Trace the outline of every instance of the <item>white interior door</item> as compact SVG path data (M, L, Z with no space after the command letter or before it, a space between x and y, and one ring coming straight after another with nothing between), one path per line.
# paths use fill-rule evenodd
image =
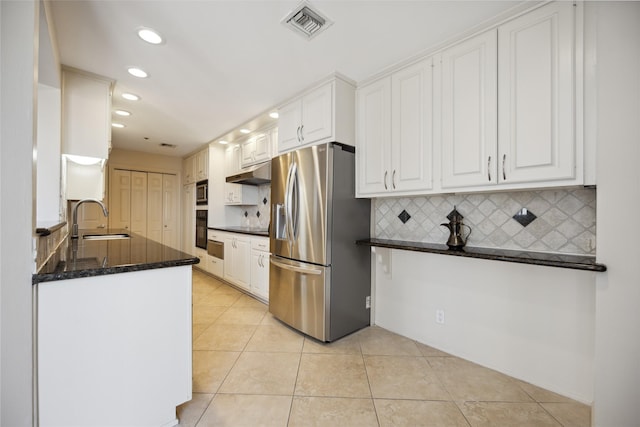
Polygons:
M130 229L131 223L131 171L125 170L114 169L111 174L109 197L109 227L113 229Z
M147 238L162 243L163 235L163 175L159 173L148 173L148 182L147 205L148 209L147 218Z

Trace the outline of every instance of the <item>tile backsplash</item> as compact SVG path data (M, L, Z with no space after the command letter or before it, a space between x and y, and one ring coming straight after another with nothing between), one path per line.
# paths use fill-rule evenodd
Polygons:
M266 184L258 186L258 206L242 206L240 212L241 216L241 225L246 227L263 228L268 228L270 221L270 184Z
M471 227L472 231L467 242L468 246L560 253L595 255L596 245L596 189L579 188L575 189L558 189L527 191L424 196L374 199L372 207L374 211L374 237L382 239L403 240L445 244L450 232L439 224L448 222L447 215L455 208L464 216L463 223Z

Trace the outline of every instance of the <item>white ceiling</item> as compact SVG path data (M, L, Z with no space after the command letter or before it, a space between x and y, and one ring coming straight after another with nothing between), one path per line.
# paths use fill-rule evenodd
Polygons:
M335 23L311 41L306 40L281 24L280 20L300 1L186 0L138 1L53 0L51 9L61 62L66 65L116 79L112 108L131 111L131 117L114 119L127 125L124 129L112 129L113 147L182 157L284 101L309 85L337 71L357 82L384 69L430 48L523 2L520 1L311 1L313 5ZM136 36L136 29L142 26L154 28L164 36L166 43L156 46L145 43ZM130 76L125 69L135 65L146 70L151 77L143 80ZM122 92L132 92L141 96L141 101L133 102L121 99ZM175 144L177 148L160 148L159 143Z

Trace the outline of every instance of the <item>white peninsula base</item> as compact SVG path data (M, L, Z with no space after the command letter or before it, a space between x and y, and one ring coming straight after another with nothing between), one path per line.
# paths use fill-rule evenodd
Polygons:
M191 330L192 276L191 265L181 266L40 283L36 285L37 321L37 369L39 426L177 426L176 407L192 398L192 334Z

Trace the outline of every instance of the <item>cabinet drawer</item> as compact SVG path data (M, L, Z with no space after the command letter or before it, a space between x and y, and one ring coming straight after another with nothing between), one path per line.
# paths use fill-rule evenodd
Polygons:
M224 262L222 259L214 257L209 255L208 258L208 272L218 277L223 278L224 276Z
M269 240L268 238L252 238L251 243L251 249L267 252L269 252L270 249Z

